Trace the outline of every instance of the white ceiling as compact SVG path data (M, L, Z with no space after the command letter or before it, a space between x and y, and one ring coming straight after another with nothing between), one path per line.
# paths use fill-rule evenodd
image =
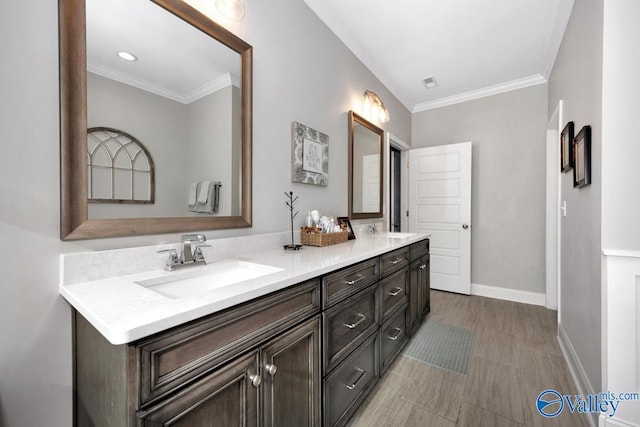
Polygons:
M549 76L575 0L304 0L308 5L345 44L411 112L417 112L545 82ZM440 86L427 90L421 80L433 75Z
M86 0L87 26L87 66L89 71L156 94L187 104L230 84L238 85L238 77L240 73L240 55L235 52L148 0ZM118 51L127 51L140 58L135 62L127 62L117 56Z

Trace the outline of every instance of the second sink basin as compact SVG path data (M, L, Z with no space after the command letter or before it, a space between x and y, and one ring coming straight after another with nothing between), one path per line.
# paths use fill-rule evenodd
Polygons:
M416 235L415 233L392 232L391 232L388 232L382 235L385 237L394 238L405 238L412 237Z
M161 295L175 299L199 294L270 274L282 271L282 268L275 267L239 260L217 262L203 267L195 267L191 270L175 272L169 272L158 277L137 281L135 283Z

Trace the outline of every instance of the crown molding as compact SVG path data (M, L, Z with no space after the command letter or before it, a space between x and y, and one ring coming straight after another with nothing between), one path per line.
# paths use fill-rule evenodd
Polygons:
M507 92L548 82L541 74L537 74L531 76L479 89L427 102L416 104L411 112L414 113L424 111L465 102Z
M106 66L88 60L87 65L87 71L101 76L139 89L148 92L164 97L183 104L189 104L201 98L225 87L232 85L239 87L239 78L228 73L204 84L187 93L181 93L159 86L144 79L141 79Z

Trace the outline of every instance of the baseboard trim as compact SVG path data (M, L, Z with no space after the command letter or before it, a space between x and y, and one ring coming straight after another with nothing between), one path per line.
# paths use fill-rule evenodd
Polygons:
M535 292L525 291L493 286L471 283L471 294L473 295L486 297L540 306L544 306L546 301L545 294Z
M570 374L579 394L583 396L586 396L590 394L596 394L581 364L577 354L568 336L561 323L558 326L558 334L557 339L565 360L569 369ZM591 427L597 427L599 423L598 418L598 414L594 413L587 417Z

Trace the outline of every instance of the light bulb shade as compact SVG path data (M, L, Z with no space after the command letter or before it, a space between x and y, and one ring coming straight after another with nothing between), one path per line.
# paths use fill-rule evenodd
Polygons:
M242 20L244 16L244 0L215 0L215 5L219 12L231 19L238 21Z
M362 108L363 116L374 122L383 123L388 122L390 118L388 110L385 107L378 95L373 92L366 90L363 96L362 103Z

